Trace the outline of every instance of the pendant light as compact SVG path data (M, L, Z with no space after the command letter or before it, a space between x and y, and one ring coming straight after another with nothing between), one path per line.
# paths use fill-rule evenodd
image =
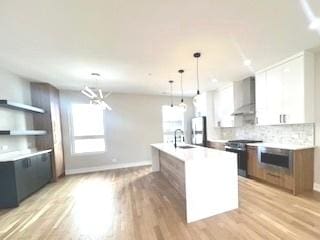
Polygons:
M170 106L173 107L174 106L173 103L173 95L172 91L172 89L173 91L172 86L174 82L173 80L169 80L170 88Z
M185 112L187 110L187 106L184 102L183 84L183 75L184 71L185 70L181 69L178 71L180 74L180 79L181 95L181 101L179 105L180 108Z
M198 61L201 55L201 53L199 52L197 52L193 55L195 59L196 57L197 67L197 71L196 69L197 77L197 95L200 95L199 84L199 63Z
M201 53L199 52L197 52L193 54L194 58L196 58L197 68L196 67L197 83L197 94L193 99L193 103L196 108L200 106L198 106L199 104L200 91L199 88L199 59L201 55Z
M90 104L100 106L103 110L107 110L111 111L113 109L106 103L105 99L109 96L110 96L111 92L110 92L104 96L102 91L99 87L98 89L98 78L100 78L100 74L98 73L92 73L91 76L96 78L96 89L91 89L91 88L87 86L82 90L81 91L84 95L88 97L90 101L89 100Z

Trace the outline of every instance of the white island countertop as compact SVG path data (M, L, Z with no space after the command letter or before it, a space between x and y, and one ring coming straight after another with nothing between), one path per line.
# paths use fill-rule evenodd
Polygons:
M169 160L164 160L161 156L161 152L169 155L184 163L183 174L180 175L184 177L184 183L186 206L186 219L188 223L206 218L228 211L238 208L238 177L237 154L229 152L191 145L195 148L181 149L183 148L174 148L173 144L158 143L154 144L151 144L152 152L152 168L154 172L158 171L162 172L161 161L171 161Z
M227 157L233 158L235 154L231 152L228 152L199 146L189 145L184 144L183 146L192 146L193 148L184 149L179 147L175 148L174 148L173 144L157 143L155 144L151 144L151 146L156 148L171 155L176 158L182 161L204 161L208 159L216 160Z

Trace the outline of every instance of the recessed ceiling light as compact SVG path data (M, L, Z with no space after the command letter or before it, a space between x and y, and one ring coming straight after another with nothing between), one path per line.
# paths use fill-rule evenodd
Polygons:
M251 60L249 59L247 59L243 61L243 64L246 66L251 66Z
M215 83L219 81L215 78L212 78L211 81L213 83Z
M309 29L314 30L318 29L319 27L320 29L320 18L314 18L309 25Z

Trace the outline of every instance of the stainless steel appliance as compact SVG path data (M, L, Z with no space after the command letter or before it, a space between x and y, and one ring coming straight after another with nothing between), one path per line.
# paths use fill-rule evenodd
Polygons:
M272 148L262 147L258 147L258 159L262 167L275 171L281 171L291 175L292 174L293 160L293 151L291 150Z
M255 78L253 77L249 77L241 81L236 81L233 83L234 97L234 107L235 111L231 114L234 116L234 126L242 126L248 124L254 124L256 119L255 118Z
M202 146L206 146L207 142L207 136L206 121L206 117L197 117L192 119L192 144Z
M231 140L226 143L225 148L226 151L237 153L238 165L238 175L245 177L247 177L247 144L250 143L254 143L263 142L259 140Z
M235 116L244 115L249 115L249 114L253 115L255 112L255 78L253 77L249 77L241 81L237 81L233 83L234 91L234 103L235 111L231 114Z

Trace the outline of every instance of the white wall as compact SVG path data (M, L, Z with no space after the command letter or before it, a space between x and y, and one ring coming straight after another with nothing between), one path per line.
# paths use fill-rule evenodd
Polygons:
M62 110L62 122L64 141L65 165L67 173L72 173L111 168L118 166L137 164L147 162L151 162L150 155L150 143L162 142L162 121L161 106L169 103L169 97L126 94L119 94L113 93L108 99L108 103L114 109L110 112L106 111L105 123L106 141L107 150L104 154L75 155L71 155L70 128L70 107L72 103L88 103L88 99L78 92L72 91L60 91ZM193 116L193 109L191 99L184 100L188 105L188 109L186 113L186 133L190 141L190 121ZM117 159L116 164L111 160ZM177 104L180 101L176 99Z
M29 104L31 103L29 82L20 78L17 76L2 70L0 70L0 99L6 99L17 102L22 103ZM32 115L33 114L4 108L0 108L0 130L17 130L32 129L33 126ZM12 151L21 150L34 146L34 137L26 137L0 136L0 154L3 153ZM7 145L7 149L3 148Z

